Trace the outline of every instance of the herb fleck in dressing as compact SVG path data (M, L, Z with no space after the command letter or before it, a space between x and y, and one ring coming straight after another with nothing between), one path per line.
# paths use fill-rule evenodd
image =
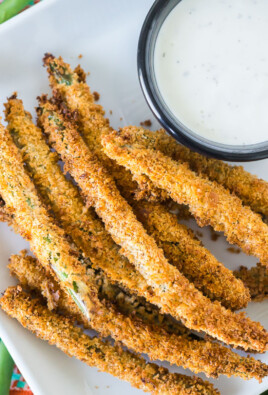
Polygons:
M214 142L232 145L245 145L261 143L268 140L268 0L182 0L171 12L164 22L159 32L156 43L154 58L155 75L159 89L164 100L171 111L184 125L197 134Z

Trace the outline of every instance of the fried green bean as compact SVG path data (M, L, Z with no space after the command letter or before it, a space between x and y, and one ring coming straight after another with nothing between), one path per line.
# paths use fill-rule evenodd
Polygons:
M181 162L187 162L191 170L195 171L200 176L209 178L212 181L216 181L233 192L242 200L244 204L250 206L255 211L267 217L268 215L268 182L257 177L248 172L241 166L233 166L220 160L203 156L179 144L172 138L166 134L164 130L155 132L155 141L154 143L155 149L170 157L174 160Z
M95 269L102 269L113 282L123 285L123 287L152 302L156 300L153 290L149 287L144 279L131 263L119 253L119 248L113 241L101 222L91 210L86 209L76 187L65 178L58 164L56 154L51 152L40 129L33 124L30 114L24 110L22 101L13 96L6 105L6 118L8 122L8 128L28 167L29 172L39 189L44 200L52 209L58 220L75 243L91 261ZM184 334L187 330L181 325L169 324L169 318L158 311L158 315L154 314L157 322L166 322L178 333ZM152 305L146 309L154 309Z
M50 274L46 273L38 261L30 256L26 256L24 252L20 255L12 255L9 266L10 270L19 280L22 286L35 290L42 294L47 300L48 305L54 309L56 308L66 315L75 319L88 328L88 324L79 310L69 297L67 293L60 289L57 283ZM172 321L165 317L164 321L159 322L159 315L152 308L143 303L139 303L139 298L127 294L121 291L117 292L107 284L102 284L101 291L101 296L111 301L125 314L134 315L142 319L143 322L153 324L157 323L169 333L176 333L176 329L178 334L182 335L182 328L178 330L178 328ZM207 351L211 354L210 364L214 362L214 352L217 355L216 349L218 348L218 359L221 358L221 363L216 367L214 371L216 375L220 374L223 370L227 375L234 374L246 378L256 377L259 380L268 374L268 367L264 364L251 358L244 358L234 353L230 350L226 353L221 350L223 346L217 345L212 348L207 347ZM201 346L209 342L200 339L199 341ZM190 339L191 335L186 330L184 336Z
M90 322L91 327L99 332L103 336L111 336L137 352L147 353L151 359L167 360L175 364L187 367L197 372L204 371L207 375L215 377L219 374L235 374L245 378L252 377L260 378L267 374L267 367L252 358L243 359L232 351L216 343L189 339L183 336L168 333L156 325L145 324L138 319L122 315L110 305L99 299L94 275L90 274L90 269L86 272L86 267L91 265L84 257L82 264L80 256L74 247L72 248L60 229L49 216L38 196L33 184L29 178L18 151L7 131L0 125L0 135L2 143L0 149L0 191L8 207L12 208L16 223L16 230L30 241L31 248L36 255L40 263L46 268L56 270L60 285L65 289L73 291L71 295L79 305ZM249 327L254 331L255 343L262 345L267 336L259 324L251 322ZM245 325L250 323L241 314L240 318ZM247 337L247 327L244 330ZM257 346L260 350L264 347Z
M221 264L199 241L191 230L185 226L178 223L177 216L168 212L163 205L154 203L154 211L151 210L151 203L144 201L142 205L138 202L133 202L132 206L137 217L143 224L149 234L153 236L156 241L158 246L162 248L167 259L176 267L201 291L212 300L219 300L223 306L235 309L246 305L249 300L249 292L247 288L234 280L234 276L232 272Z
M26 251L22 251L20 255L11 255L8 266L12 275L15 275L21 285L32 291L36 291L44 297L47 301L47 305L50 310L56 309L68 316L73 317L86 328L90 327L89 323L73 301L68 292L61 288L51 273L44 269L37 259L26 254ZM198 337L193 335L188 329L168 316L159 313L159 309L155 306L148 303L142 298L130 294L121 288L109 283L105 277L100 273L96 274L99 296L101 300L105 299L118 308L118 310L124 314L140 318L143 322L151 324L156 324L169 333L174 333L178 335L182 335L191 339Z
M8 125L7 127L20 151L28 167L29 172L46 203L50 206L60 222L76 244L90 259L95 268L101 268L112 281L116 281L137 294L146 297L150 302L150 297L153 292L144 279L131 263L119 253L119 248L114 242L110 235L105 229L101 221L97 217L92 208L89 209L85 207L82 199L77 189L72 182L66 179L58 164L58 157L56 153L52 153L40 129L33 124L31 115L24 110L23 103L13 95L8 101L5 112Z
M10 258L8 267L12 275L16 276L23 288L26 288L39 293L41 295L46 299L49 310L58 309L65 315L75 318L78 323L83 324L85 328L90 328L89 322L75 303L69 293L65 291L65 289L61 288L53 275L53 272L42 266L37 259L31 256L27 255L25 250L19 255L12 255Z
M89 204L93 203L98 214L104 221L107 229L113 236L114 240L120 244L123 252L141 272L152 287L159 298L163 311L172 315L176 318L183 318L185 325L191 329L202 330L224 342L249 349L266 350L268 336L265 330L257 323L253 323L249 318L245 318L244 314L235 314L225 309L217 302L213 303L205 297L173 266L167 263L162 251L158 249L154 240L145 231L134 215L130 207L117 190L113 180L101 165L98 160L90 151L79 134L70 123L66 122L60 114L56 112L54 106L46 100L40 108L40 119L49 138L50 142L60 155L65 163L65 168L74 178L81 188Z
M268 227L261 219L260 215L255 213L248 207L243 205L240 199L231 193L221 185L199 176L188 168L187 164L174 161L155 149L154 140L154 133L141 128L127 127L118 132L114 132L103 138L105 152L122 165L124 165L134 173L145 174L157 185L168 191L171 198L179 203L188 204L191 212L201 226L210 225L216 230L224 232L229 242L236 244L246 253L258 257L263 265L268 265Z
M141 357L124 350L118 345L113 346L109 343L103 341L96 337L91 338L83 333L82 329L74 326L71 320L52 312L42 305L38 299L34 299L28 294L24 293L19 287L7 288L4 295L0 300L0 304L3 310L10 316L18 320L20 324L32 332L38 337L56 346L69 356L73 356L84 362L88 365L97 367L101 371L109 373L121 379L129 382L135 387L154 394L205 394L210 395L219 393L211 384L200 379L169 372L167 369L158 366L154 364L148 363Z
M107 134L110 129L108 121L104 116L103 109L94 103L94 98L84 80L80 81L79 76L71 70L69 65L51 56L47 56L45 61L50 75L50 82L53 89L57 93L58 101L62 107L62 99L66 100L69 108L75 111L83 137L91 152L93 152L113 176L122 195L127 199L135 213L146 228L149 234L153 234L158 245L163 249L166 256L191 282L207 296L214 300L218 300L226 307L235 310L246 306L249 300L249 293L242 283L237 281L230 270L226 268L206 249L194 238L191 232L186 230L184 226L174 222L174 216L166 209L158 204L134 201L132 192L137 187L131 178L130 173L106 156L101 145L101 134ZM59 77L63 70L68 71L71 81L65 85ZM73 113L69 114L69 110L64 107L64 113L73 117ZM146 212L146 215L139 215ZM146 204L146 210L143 209Z
M1 140L0 155L0 191L7 208L11 210L14 218L14 227L21 235L29 241L32 250L45 267L52 268L61 282L66 287L78 304L88 319L90 315L90 311L97 309L99 304L96 294L94 280L89 278L86 273L86 264L82 265L83 256L76 250L72 247L65 237L64 232L56 224L44 207L38 195L34 186L25 170L21 157L7 130L0 124L0 136Z
M77 120L79 124L82 117L83 128L86 126L90 132L88 135L91 144L101 148L101 143L99 130L101 129L103 133L107 133L111 130L108 119L104 117L104 112L102 107L94 102L94 97L90 92L85 80L85 72L78 66L75 71L72 71L69 65L63 61L61 57L58 59L50 54L46 54L44 58L44 63L47 67L50 75L50 82L55 96L59 96L67 101L70 110L75 114L79 107L79 116ZM136 177L136 181L132 179L131 173L126 171L123 167L118 166L99 149L98 154L99 159L104 162L115 180L118 187L122 194L122 186L129 196L134 196L138 199L161 200L166 199L167 195L166 192L155 187L148 177L142 176Z

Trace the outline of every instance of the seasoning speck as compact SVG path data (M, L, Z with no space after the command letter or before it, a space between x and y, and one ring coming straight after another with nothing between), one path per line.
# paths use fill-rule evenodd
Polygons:
M97 102L100 98L100 94L98 92L94 91L93 94L95 102L96 100Z
M199 237L203 237L203 233L199 231L196 231L196 235Z
M212 229L210 229L211 235L212 236L210 236L212 241L217 241L220 236L221 235L217 233Z
M151 120L147 119L149 120L146 120L142 122L140 122L140 124L141 126L150 127L152 126L152 124Z
M228 249L227 247L227 251L234 254L238 254L242 251L238 248L232 247L229 247Z

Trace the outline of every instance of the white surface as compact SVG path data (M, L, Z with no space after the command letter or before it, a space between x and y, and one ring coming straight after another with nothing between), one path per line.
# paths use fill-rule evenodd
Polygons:
M0 27L0 106L2 111L5 100L15 89L24 101L26 108L33 112L36 104L35 97L41 93L49 91L46 74L41 61L44 52L51 52L57 55L61 55L74 66L80 62L86 71L92 72L88 81L92 89L101 93L101 100L115 128L127 124L137 124L141 121L153 118L143 98L138 82L136 68L136 50L139 31L143 20L151 4L150 0L138 0L131 2L127 0L100 1L88 0L44 0L44 1ZM141 392L107 374L99 373L94 369L68 357L55 348L36 338L0 311L0 334L30 385L36 395L100 395L113 395L137 394ZM14 235L5 224L0 224L0 291L3 292L6 287L14 283L6 267L10 254L17 252L28 245L18 236ZM267 379L260 385L254 380L246 382L240 379L221 378L213 381L224 395L258 395L268 387ZM257 261L252 258L247 258L243 254L233 255L226 252L227 245L223 237L216 243L210 240L209 231L203 229L203 241L215 254L220 259L231 266L236 267L241 264L251 264ZM251 318L259 320L268 328L268 318L265 312L268 302L260 304L251 304L247 310ZM266 179L268 160L247 164L246 168ZM183 372L185 370L172 367L171 369ZM113 110L113 116L109 115L109 110ZM82 60L78 59L79 54L83 55ZM262 356L262 360L267 360L267 356Z
M155 67L156 77L160 91L166 103L175 116L187 127L192 131L207 139L220 143L232 145L255 144L267 141L268 119L268 42L262 38L268 37L268 4L267 0L254 1L250 0L199 0L182 0L170 13L163 24L156 43L155 54Z

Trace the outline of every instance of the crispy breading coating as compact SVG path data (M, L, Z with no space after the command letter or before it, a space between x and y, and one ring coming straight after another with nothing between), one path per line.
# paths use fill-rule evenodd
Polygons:
M0 222L10 222L12 220L11 217L11 213L9 212L8 211L5 205L5 203L1 197L0 198Z
M258 262L256 266L249 269L242 265L238 271L234 271L234 275L238 278L240 278L248 288L250 291L251 296L254 301L260 302L268 297L268 269L259 263Z
M22 286L39 293L47 300L47 305L50 310L58 309L65 315L73 317L79 324L83 324L85 328L90 328L89 322L77 306L69 294L65 289L61 288L56 280L50 270L44 268L34 257L27 255L25 250L18 255L12 255L10 258L8 267L12 275L16 276Z
M45 102L40 110L40 119L49 138L51 143L61 156L67 169L74 178L81 188L86 198L94 205L99 216L101 216L107 228L117 243L121 244L123 252L144 276L152 287L159 298L163 311L172 315L176 318L183 318L185 325L191 329L202 330L224 342L249 349L265 350L267 346L268 334L258 323L254 323L241 313L237 315L225 309L217 302L213 303L205 297L173 266L168 263L163 254L162 250L158 249L155 242L145 231L134 215L130 207L117 190L113 180L101 165L96 157L92 155L81 137L71 124L65 121L61 115L55 112L54 107L51 103Z
M65 290L61 288L50 272L44 269L37 259L31 256L27 255L25 250L18 255L11 255L8 266L12 274L16 276L22 286L39 293L47 300L47 305L50 310L58 309L66 315L73 317L86 328L90 327L88 321L79 309L70 296ZM191 338L198 338L185 327L168 316L160 313L157 307L148 303L142 298L130 294L121 288L109 283L102 273L96 274L100 299L105 299L116 306L123 314L141 318L144 322L158 325L169 333L174 333Z
M30 173L44 198L51 207L66 231L72 238L76 244L91 260L96 267L102 268L113 281L121 282L123 286L130 287L138 294L149 298L153 290L148 287L143 277L135 270L134 266L127 262L119 253L119 249L105 230L102 223L96 218L91 210L86 210L75 186L65 178L57 162L57 155L51 152L40 129L33 124L30 114L24 110L22 102L13 95L5 105L5 112L9 130L16 144L21 151ZM235 310L245 307L249 300L249 293L241 281L236 279L229 270L217 261L210 252L200 245L191 232L184 226L179 224L172 214L158 204L154 204L146 202L137 202L132 199L132 206L134 211L146 228L148 232L154 236L159 246L163 248L166 257L191 281L207 296L214 300L219 300L224 306ZM126 184L124 189L128 189Z
M0 148L0 189L7 205L12 207L15 217L17 230L30 241L31 248L43 266L55 270L61 282L76 300L94 329L98 330L104 335L111 335L119 341L131 341L130 333L135 334L140 328L142 341L136 338L142 353L147 351L144 331L147 335L147 329L128 318L125 323L125 327L130 326L129 330L125 332L124 321L121 315L116 313L113 309L102 304L98 297L98 288L93 276L87 276L85 265L79 259L87 263L68 242L60 228L55 225L44 208L24 168L18 151L6 130L0 124L0 131L2 144ZM160 344L159 339L163 337L159 332L156 339L152 339L155 345ZM175 357L177 364L182 358ZM162 354L168 357L165 348ZM170 337L166 334L167 343ZM151 335L148 329L148 337ZM179 341L184 342L182 337ZM191 348L191 343L187 347Z
M91 338L83 333L82 329L74 326L71 320L65 317L60 316L41 305L40 300L34 299L28 294L24 292L18 287L13 287L7 289L0 301L0 305L5 312L12 317L18 320L20 324L32 332L38 337L56 346L69 356L73 356L91 366L97 367L101 371L109 373L121 379L129 382L135 387L154 394L220 394L210 383L198 378L171 373L166 369L147 362L141 357L124 350L118 345L113 346L109 343L103 341L96 337Z
M94 267L103 269L111 280L119 283L141 296L145 296L150 301L151 295L153 291L147 284L145 280L130 262L119 253L119 246L116 245L110 235L105 229L101 220L97 217L92 208L86 208L80 195L77 189L72 182L67 180L61 170L57 163L58 159L56 152L51 152L40 129L34 125L30 114L24 110L22 102L13 95L6 105L6 119L8 123L8 129L21 152L24 160L28 166L28 170L46 203L50 206L68 234L70 235L75 243L90 259Z
M66 112L72 112L71 117L76 117L78 124L83 124L83 128L88 135L88 139L90 139L91 144L101 147L101 143L99 130L101 129L103 133L108 133L111 129L108 119L104 117L104 111L101 105L95 103L94 97L85 81L85 74L80 66L73 71L67 63L63 62L62 57L56 58L50 54L46 54L44 58L44 63L47 67L48 72L50 76L50 82L54 95L65 99L68 104L69 111L66 108ZM112 160L105 155L102 150L98 150L98 156L99 160L103 161L116 182L116 183L122 194L121 186L128 191L128 195L134 195L138 199L162 200L167 198L166 192L155 187L148 177L142 176L135 177L137 182L133 181L130 172L126 172L124 168L115 164ZM79 114L76 113L79 106Z
M148 175L155 184L169 192L171 198L179 203L188 204L191 212L201 226L210 225L216 230L224 232L229 242L237 244L245 253L254 255L260 259L261 263L268 266L268 227L261 219L260 215L253 212L248 206L244 206L239 198L231 193L221 185L199 176L188 168L187 164L174 161L160 152L155 150L154 141L154 132L135 127L126 127L119 132L115 132L103 137L105 152L135 173Z
M26 172L19 152L7 130L0 123L0 137L1 141L0 152L0 191L7 207L11 209L14 217L15 229L25 238L30 242L30 247L43 266L53 269L59 279L79 305L89 320L90 311L95 311L100 304L96 294L96 287L95 280L87 275L86 270L86 261L83 265L84 258L67 240L62 229L57 226L44 207L31 180Z
M44 200L51 206L57 218L62 224L68 235L70 235L75 243L93 263L93 267L97 269L103 269L110 279L119 283L133 291L140 296L144 296L150 301L154 295L153 289L149 287L144 279L131 263L119 253L119 248L113 241L111 237L104 227L102 223L94 214L92 210L87 210L84 206L77 189L71 182L67 180L56 162L57 160L56 154L51 152L40 129L33 124L30 114L24 110L22 102L13 95L6 105L6 118L8 122L8 129L12 135L14 140L21 151L29 171L40 191ZM186 327L175 325L167 325L172 326L176 333L183 333L187 332ZM158 311L158 317L155 316L158 322L169 321L169 319Z
M157 228L159 237L155 237L157 242L164 250L166 256L172 264L180 268L181 272L199 289L207 296L214 300L218 300L226 307L235 310L246 306L249 300L249 293L242 283L236 280L231 271L227 269L213 257L211 253L194 240L191 232L187 232L184 226L174 223L174 218L165 207L146 202L146 211L150 217L151 226L147 227L146 216L140 216L139 220L143 223L149 233L153 228ZM106 156L103 150L101 142L101 133L106 134L110 131L108 120L104 118L104 112L102 108L94 103L94 98L85 82L84 78L80 78L81 70L77 76L63 60L50 57L45 60L50 74L50 82L52 87L57 93L59 103L62 108L62 98L65 99L70 109L74 110L84 139L91 152L94 152L102 163L114 177L121 193L128 200L136 215L144 211L144 202L135 202L131 193L135 188L131 179L130 173ZM72 82L64 85L58 78L62 67L70 74ZM63 113L69 115L68 109L63 106ZM139 183L145 183L148 181L139 179ZM198 263L201 257L203 264ZM158 212L158 217L154 212ZM170 229L166 228L170 225Z
M143 224L149 234L153 236L157 243L163 250L165 255L169 262L179 269L196 287L212 300L219 300L223 306L231 308L235 310L247 305L250 299L248 289L242 284L235 281L232 272L223 265L203 246L190 229L183 225L179 224L175 214L167 213L167 209L160 204L155 204L154 212L151 209L151 203L144 201L142 205L138 202L133 202L132 206L137 217Z
M112 305L100 301L94 275L84 274L85 266L79 261L76 250L71 248L61 231L53 222L42 205L34 188L26 172L18 151L5 129L1 125L0 130L2 143L0 149L0 190L5 200L6 204L12 206L19 232L29 239L31 247L44 267L56 269L60 276L60 284L67 288L68 292L73 290L72 297L76 297L76 301L85 314L85 307L92 328L100 332L102 336L112 336L116 341L120 341L130 348L138 352L147 353L151 359L167 360L175 364L187 367L197 372L203 371L208 375L215 377L219 374L235 374L246 378L255 377L259 379L267 374L266 366L253 359L243 359L229 349L209 341L194 340L168 333L156 325L146 325L139 320L124 316L115 310ZM250 323L256 339L253 344L261 345L258 349L263 349L263 340L258 337L266 338L265 333L259 324ZM246 319L241 315L242 323L247 323ZM245 329L246 337L249 330ZM75 282L71 284L69 279Z
M214 357L218 356L218 360L220 360L214 368L214 376L224 372L228 375L233 374L246 378L256 377L259 380L268 374L268 366L251 358L243 358L229 350L226 353L221 345L214 344L213 348L205 346L208 353L207 362L213 365ZM51 275L45 275L44 270L35 258L23 255L12 255L9 266L12 271L18 278L22 285L41 292L47 298L54 297L54 293L49 297L47 294L47 281L49 281L49 292L52 288L54 290L59 288ZM120 310L129 315L134 315L140 317L143 321L151 324L158 322L157 315L144 304L139 301L137 297L124 294L122 291L117 293L107 285L103 284L101 293L107 296L110 301L114 300L116 305ZM69 300L61 290L59 290L59 298L55 302L59 310L64 312L64 314L75 319L84 324L79 317L80 313L76 311L76 305ZM175 328L165 317L165 322L161 322L161 326L171 333L175 333ZM208 341L200 340L200 345L205 345ZM198 349L194 347L192 351L198 352ZM185 336L190 337L186 331Z
M257 177L248 172L241 166L233 166L220 160L206 157L190 150L190 149L177 143L172 137L168 136L164 130L155 131L154 142L155 149L170 157L174 160L188 163L191 170L195 171L199 176L207 177L211 180L217 182L236 194L242 200L244 204L250 206L255 211L262 214L267 217L268 215L268 182Z

